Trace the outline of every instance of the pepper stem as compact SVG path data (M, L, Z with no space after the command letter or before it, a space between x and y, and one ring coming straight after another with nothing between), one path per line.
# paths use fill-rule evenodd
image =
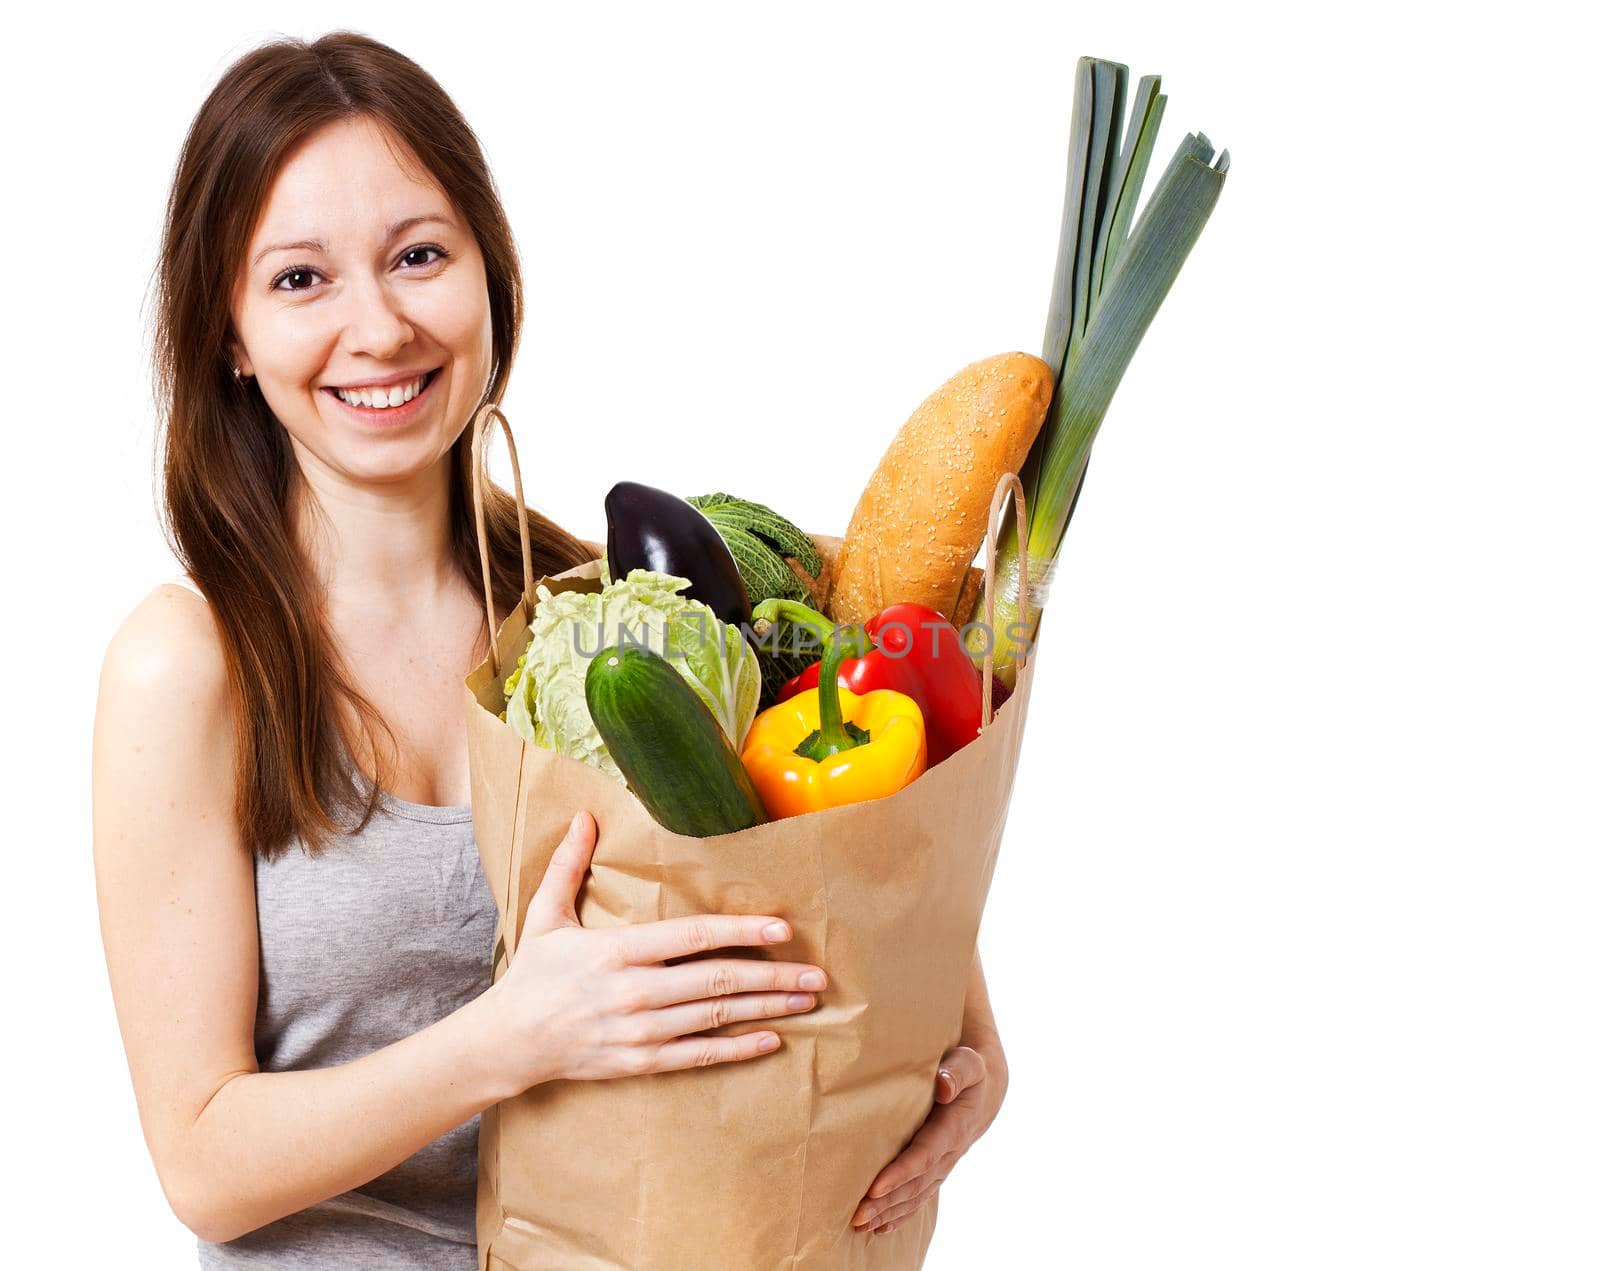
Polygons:
M822 662L819 670L818 693L819 727L805 738L795 749L795 753L818 762L824 759L868 742L871 734L842 718L838 681L840 665L846 656L860 656L857 646L866 643L865 631L858 623L844 628L835 627L824 638Z
M796 600L774 597L761 602L752 609L752 623L764 621L774 625L780 622L787 622L811 629L819 642L836 629L836 625L822 613Z

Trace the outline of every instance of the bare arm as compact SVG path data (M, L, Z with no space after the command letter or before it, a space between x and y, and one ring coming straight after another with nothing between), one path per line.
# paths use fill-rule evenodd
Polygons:
M224 664L205 602L175 587L158 590L131 615L109 648L102 670L94 740L94 851L103 943L143 1130L166 1195L178 1217L204 1239L227 1240L376 1177L504 1095L482 1053L481 999L411 1037L343 1066L267 1075L258 1071L253 1042L259 967L252 861L233 824L233 735Z
M222 653L207 606L179 587L160 588L131 615L111 644L102 669L94 742L94 850L102 934L113 993L146 1142L173 1212L202 1239L226 1241L370 1180L493 1103L551 1079L597 1079L750 1060L778 1047L772 1030L704 1038L709 1028L809 1011L826 976L810 965L731 956L667 966L686 954L790 941L792 932L772 916L705 915L589 932L578 924L573 906L595 848L595 822L580 812L548 868L509 971L483 995L416 1034L345 1065L279 1073L260 1073L253 1050L259 963L252 857L234 829L231 708Z

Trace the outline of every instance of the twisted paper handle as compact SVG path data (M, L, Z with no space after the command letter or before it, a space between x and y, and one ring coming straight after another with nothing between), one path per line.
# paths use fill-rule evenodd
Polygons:
M497 678L504 675L498 657L496 634L499 625L494 606L489 546L485 530L483 499L483 488L488 482L486 463L486 421L492 417L500 422L510 453L521 543L524 602L533 596L533 581L530 530L515 441L508 421L496 403L487 403L477 411L472 424L472 481L475 521L480 554L489 638L489 658Z
M985 653L982 666L982 721L985 729L992 721L995 634L994 627L995 584L998 525L1007 493L1011 494L1016 509L1018 541L1023 546L1018 555L1018 611L1025 622L1031 599L1026 548L1028 531L1025 495L1021 481L1015 473L1005 472L998 480L992 496L985 536L985 561L984 603L986 635ZM1026 664L1027 654L1018 657L1019 664Z

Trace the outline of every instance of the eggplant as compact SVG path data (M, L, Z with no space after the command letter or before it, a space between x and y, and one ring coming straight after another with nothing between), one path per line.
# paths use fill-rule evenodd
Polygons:
M685 500L664 491L635 482L619 482L609 491L604 503L607 522L607 558L612 579L624 578L631 569L640 568L689 579L690 585L684 595L708 605L721 621L743 628L751 622L751 607L744 583L732 554L712 522Z

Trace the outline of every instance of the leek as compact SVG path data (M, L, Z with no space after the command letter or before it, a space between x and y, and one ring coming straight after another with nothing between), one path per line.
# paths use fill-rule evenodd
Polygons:
M992 636L974 632L970 650L981 661L983 645L993 641L996 676L1013 686L1016 656L1032 643L1063 537L1077 502L1093 442L1114 393L1140 341L1204 227L1224 184L1230 158L1197 132L1183 139L1138 219L1134 215L1166 104L1158 75L1141 79L1124 134L1128 74L1126 66L1084 57L1077 67L1062 226L1042 353L1057 377L1049 413L1020 473L1029 513L1027 543L1020 543L1014 508L1008 511L999 539L995 581L995 624ZM1033 587L1027 614L1019 613L1018 572L1024 550Z

